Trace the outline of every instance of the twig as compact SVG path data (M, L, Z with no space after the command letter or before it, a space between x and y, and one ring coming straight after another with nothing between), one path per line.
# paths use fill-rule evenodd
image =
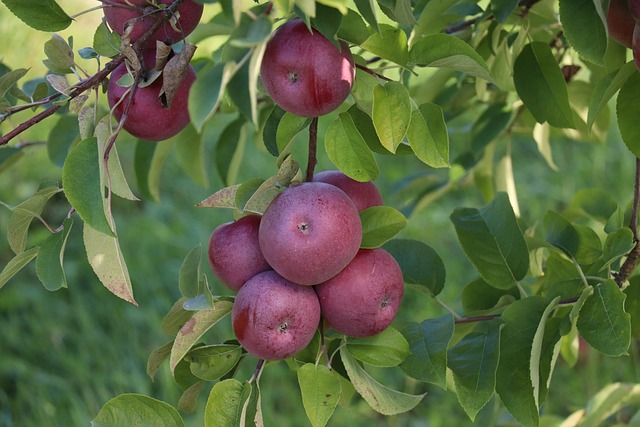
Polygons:
M253 383L259 376L264 366L265 361L264 359L260 359L251 377L248 381L249 383Z
M386 81L390 81L393 80L376 72L370 69L369 68L359 64L356 64L356 68L360 69L365 72L381 79Z
M637 228L638 220L638 212L640 201L640 158L636 158L636 170L634 182L634 197L630 222L629 227L632 232L635 245L629 253L619 272L613 275L615 282L620 286L628 279L640 260L640 241Z
M308 161L305 181L309 182L313 181L314 171L315 167L317 163L317 137L318 121L318 117L314 117L310 125L309 132L309 146Z

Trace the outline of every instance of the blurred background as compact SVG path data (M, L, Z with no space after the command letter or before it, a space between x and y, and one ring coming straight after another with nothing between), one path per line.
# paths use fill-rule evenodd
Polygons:
M160 200L133 202L114 199L114 212L122 249L130 272L138 308L115 297L100 284L87 262L82 244L81 225L78 219L68 241L64 263L69 287L53 293L42 288L32 263L0 290L0 427L61 426L88 426L105 402L121 393L143 393L176 405L181 393L165 364L153 381L145 374L148 353L170 340L160 329L162 319L179 295L178 272L185 255L198 244L205 248L214 227L233 218L230 211L194 208L195 204L223 186L215 168L213 149L220 129L210 125L206 139L207 187L192 182L171 150L160 178ZM612 125L604 145L554 138L551 149L559 171L554 172L540 155L532 138L514 135L511 146L522 224L534 227L548 209L561 210L567 207L576 191L592 187L605 188L623 207L632 200L634 162ZM429 392L421 404L410 413L392 417L378 416L357 396L348 410L339 406L329 426L467 426L512 425L512 421L493 399L473 423L467 419L454 394L434 386L412 382L392 369L373 373L385 385L408 392ZM481 207L485 202L473 183L462 180L429 204L414 212L401 237L418 239L432 246L444 260L448 277L441 299L460 312L460 290L477 275L460 250L449 216L456 206ZM590 396L611 381L640 382L634 355L611 360L587 349L572 370L559 361L543 412L563 417L586 404ZM51 36L28 28L0 4L0 62L10 68L30 68L27 80L45 76L43 45ZM261 378L265 425L283 427L308 425L295 377L282 362L269 367ZM407 211L408 202L421 188L417 182L446 182L451 171L431 169L413 158L377 156L382 172L377 182L388 205ZM0 201L13 206L32 196L43 182L60 182L62 170L50 162L44 145L34 145L29 155L0 174ZM260 138L249 138L237 180L270 176L276 172L275 161L260 144ZM409 288L397 319L397 326L443 315L443 309L426 296ZM73 35L75 49L90 45L94 31L102 16L100 10L76 17L78 22L59 34L66 38ZM469 144L469 128L475 117L460 117L449 121L452 157ZM124 135L117 141L120 158L134 192L140 194L132 163L136 141ZM0 267L14 257L6 239L9 210L0 206ZM59 117L52 117L25 133L18 142L44 142ZM69 210L63 196L56 196L47 206L43 216L56 227ZM96 1L66 0L57 2L71 15L96 6ZM233 337L228 319L206 335L211 344ZM183 414L188 426L201 426L207 387L195 414ZM30 245L38 244L49 232L35 220L30 231ZM202 267L217 294L229 294L213 277L204 258ZM3 133L27 118L30 112L13 117L0 127ZM333 169L320 143L318 170ZM305 165L305 135L301 135L295 156ZM202 43L197 55L209 55L215 48L215 41ZM239 378L248 378L255 365L244 363ZM320 119L320 141L332 117ZM86 61L88 72L95 72L95 64Z

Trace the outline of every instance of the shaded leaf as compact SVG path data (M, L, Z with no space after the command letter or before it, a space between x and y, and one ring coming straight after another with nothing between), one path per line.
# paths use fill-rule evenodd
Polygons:
M0 273L0 289L14 276L32 260L35 258L39 251L39 247L33 247L28 250L20 252L14 257L10 260Z
M49 199L62 190L54 186L41 189L29 199L21 203L12 209L12 213L8 223L7 238L11 248L17 255L26 249L29 226L34 218L39 218L45 206Z
M67 217L63 224L63 229L57 233L53 233L41 244L36 263L36 272L40 280L47 290L53 291L63 287L67 287L67 281L63 266L64 251L69 233L73 224L73 219Z
M380 333L371 337L361 338L347 338L347 348L349 352L355 359L373 366L386 367L399 366L410 354L409 344L402 334L392 327L388 327Z
M605 27L606 23L606 17L603 12L601 7L599 12L596 7L596 1L592 0L587 0L579 2L568 0L560 0L559 5L560 19L565 36L570 45L585 59L596 64L603 65L608 42L607 31Z
M411 147L416 155L421 161L430 166L435 168L446 167L450 167L449 158L449 141L447 127L444 118L443 110L438 105L431 103L421 105L418 109L413 111L411 115L411 120L407 132L407 138Z
M239 361L242 355L242 348L238 345L232 345L222 344L220 345L211 345L198 347L188 352L184 359L190 363L190 368L193 375L204 380L213 381L219 379L232 370Z
M422 290L430 295L436 296L443 290L445 282L446 274L444 263L434 249L422 242L414 240L404 239L395 239L386 243L383 248L391 254L399 264L402 271L405 283L409 284L416 285Z

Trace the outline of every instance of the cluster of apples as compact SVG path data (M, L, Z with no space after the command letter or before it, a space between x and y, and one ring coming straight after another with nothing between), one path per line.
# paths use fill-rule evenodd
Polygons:
M189 91L196 78L196 73L190 65L183 66L182 71L171 77L172 94L168 99L165 95L165 73L159 74L170 58L166 58L162 63L156 63L156 42L163 42L167 47L182 40L196 28L202 16L204 6L193 0L185 0L178 8L172 18L166 22L152 34L143 47L141 68L132 70L136 73L142 73L139 85L130 101L131 88L118 81L130 71L124 62L112 72L107 91L108 102L115 118L120 120L126 109L127 113L123 126L129 133L141 139L151 141L161 141L176 135L190 123L188 108L188 99ZM157 0L153 3L147 0L101 0L106 21L112 30L133 44L154 25L161 8L171 4L173 0Z
M338 170L318 172L312 181L292 186L280 192L261 216L252 214L219 226L213 232L209 241L208 258L213 272L220 281L237 292L232 312L232 326L237 339L248 352L262 359L279 360L292 356L306 347L312 339L322 319L337 332L351 337L365 337L377 334L387 328L394 319L403 296L404 284L401 269L393 257L383 249L360 249L363 229L358 211L383 204L380 193L373 182L357 182Z
M640 70L640 0L610 0L607 18L607 25L610 36L625 47L632 49L634 60Z

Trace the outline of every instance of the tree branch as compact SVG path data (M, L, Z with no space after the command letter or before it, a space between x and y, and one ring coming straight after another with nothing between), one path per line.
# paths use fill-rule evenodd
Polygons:
M625 261L617 274L614 274L614 281L620 286L628 279L637 265L640 259L640 239L639 239L637 226L638 222L638 213L640 202L640 158L636 158L636 170L634 182L634 197L630 222L629 227L633 234L633 239L635 244L633 248L629 253Z
M313 181L314 171L315 167L317 164L317 137L318 121L318 117L314 117L310 125L309 130L309 144L308 161L305 181L309 182Z

